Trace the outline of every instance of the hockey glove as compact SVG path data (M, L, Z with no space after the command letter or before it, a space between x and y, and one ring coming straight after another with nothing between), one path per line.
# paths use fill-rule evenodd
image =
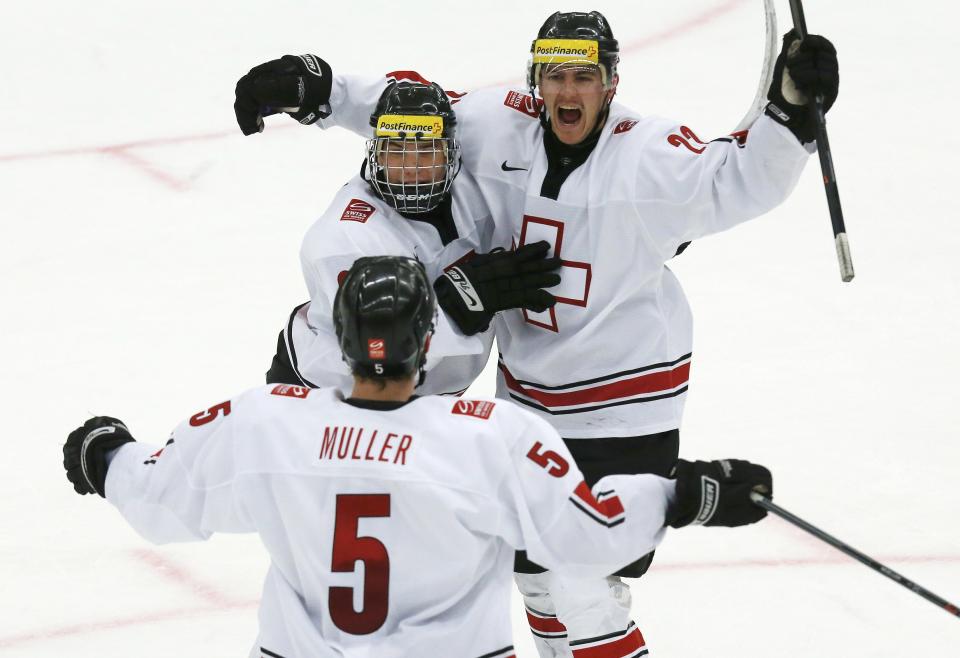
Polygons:
M767 468L742 460L729 459L706 462L678 460L670 476L676 479L676 500L667 513L666 525L677 528L692 524L733 527L754 523L765 517L767 512L753 503L750 498L751 491L755 491L772 498L772 476Z
M63 449L64 458L63 462L67 477L77 493L82 495L96 493L105 498L105 482L107 471L106 453L129 442L135 441L122 421L109 417L95 417L86 421L83 425L69 434Z
M541 313L556 304L555 297L543 289L560 284L560 275L552 271L560 267L562 261L556 257L546 258L550 246L547 241L520 246L516 251L497 250L475 257L468 263L449 268L434 283L438 304L465 335L472 335L487 329L494 315L499 311L516 308L524 308Z
M237 82L234 107L237 121L245 136L263 131L263 117L285 111L300 123L309 125L330 115L329 101L332 85L332 70L326 62L314 55L308 54L300 56L286 55L253 68Z
M818 94L824 94L824 113L831 108L838 96L839 76L836 50L831 42L822 36L810 35L801 41L793 29L784 36L782 49L775 64L772 81L767 97L770 102L765 112L776 121L789 128L803 144L815 140L815 127L810 106L813 97Z

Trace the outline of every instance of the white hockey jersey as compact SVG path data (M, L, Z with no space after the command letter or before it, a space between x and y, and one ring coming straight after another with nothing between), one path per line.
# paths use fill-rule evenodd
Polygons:
M373 193L366 182L358 175L340 190L329 207L307 232L300 251L301 266L311 301L292 313L284 332L290 361L302 384L313 387L336 386L347 393L353 385L350 370L342 360L332 321L332 305L340 280L359 257L387 255L412 257L422 262L431 281L439 277L444 269L477 253L486 253L496 246L510 246L510 236L495 236L493 223L471 174L461 172L451 189L453 225L447 227L446 243L434 226L424 221L407 219ZM494 330L473 336L465 336L440 310L426 363L428 376L418 392L422 394L456 393L466 389L487 363Z
M715 233L767 212L786 198L796 183L809 154L790 131L762 115L749 130L705 143L689 128L672 121L642 116L614 102L597 144L587 160L570 174L557 192L551 185L541 123L534 99L523 91L490 88L455 97L464 169L474 175L498 227L510 233L516 245L547 239L563 262L560 286L550 289L559 302L547 312L506 311L498 315L496 334L501 355L497 393L536 410L567 439L645 435L679 427L686 394L692 355L692 316L678 280L665 265L682 243ZM331 100L332 114L321 126L339 125L361 133L385 79L335 76ZM419 78L413 72L394 72L390 78Z
M662 538L666 509L675 494L673 481L651 475L607 477L596 485L594 498L561 439L547 423L509 402L427 396L399 405L368 403L362 408L343 400L336 390L269 384L202 411L178 426L164 449L129 442L114 453L106 478L106 497L141 535L155 543L206 539L214 532L258 532L271 558L260 607L258 640L250 655L286 658L403 658L427 656L506 658L512 655L509 599L514 550L525 549L535 561L558 571L574 570L584 576L609 574L653 549Z

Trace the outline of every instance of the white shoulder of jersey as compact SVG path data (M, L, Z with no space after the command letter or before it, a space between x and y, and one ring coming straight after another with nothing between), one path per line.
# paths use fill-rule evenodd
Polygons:
M397 222L403 220L399 213L372 192L366 182L358 175L340 189L327 209L310 227L304 237L301 247L301 261L309 262L332 256L347 254L405 254L396 230Z
M529 125L531 121L539 122L539 111L542 101L536 100L526 91L508 87L488 87L467 93L453 107L458 119L458 124L472 131L477 128L492 127L498 132L508 131L514 128L523 128Z

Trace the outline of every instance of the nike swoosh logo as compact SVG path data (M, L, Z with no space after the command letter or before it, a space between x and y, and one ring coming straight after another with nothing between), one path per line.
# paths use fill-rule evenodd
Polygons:
M522 170L526 172L527 168L523 168L515 167L508 166L506 159L501 165L501 169L504 171L518 171Z

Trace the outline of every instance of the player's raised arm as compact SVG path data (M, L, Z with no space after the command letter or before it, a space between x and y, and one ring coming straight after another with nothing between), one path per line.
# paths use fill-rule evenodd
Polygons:
M648 134L641 146L646 156L638 159L635 203L651 233L665 254L673 255L679 244L723 230L767 212L785 200L795 186L806 163L815 146L808 105L815 92L825 93L827 107L831 107L838 94L838 66L835 48L824 37L810 37L801 48L794 32L786 34L769 91L767 110L748 130L705 142L690 127L666 122Z
M519 529L523 545L531 560L549 569L574 573L580 576L609 575L655 549L662 539L668 525L677 528L692 524L733 527L753 523L763 518L766 512L750 502L750 491L772 492L772 478L767 468L740 460L678 462L670 479L652 475L616 475L603 478L592 489L588 487L562 440L550 426L538 418L530 416L521 438L515 442L511 455L515 472L505 485L509 490L516 516L512 520Z
M305 125L315 124L324 129L335 126L342 127L364 137L369 136L371 116L384 89L389 83L402 81L428 83L425 79L414 71L394 71L382 76L372 76L335 74L328 63L316 55L289 55L258 65L238 80L235 92L235 112L238 124L246 136L264 131L263 117L283 112ZM464 94L447 92L453 102Z
M69 435L64 447L64 466L76 492L82 494L95 493L108 499L140 535L154 543L204 540L215 532L252 532L256 530L235 499L232 485L237 472L233 436L236 404L242 404L242 397L215 405L192 416L178 426L163 448L137 442L122 421L108 417L93 417Z

